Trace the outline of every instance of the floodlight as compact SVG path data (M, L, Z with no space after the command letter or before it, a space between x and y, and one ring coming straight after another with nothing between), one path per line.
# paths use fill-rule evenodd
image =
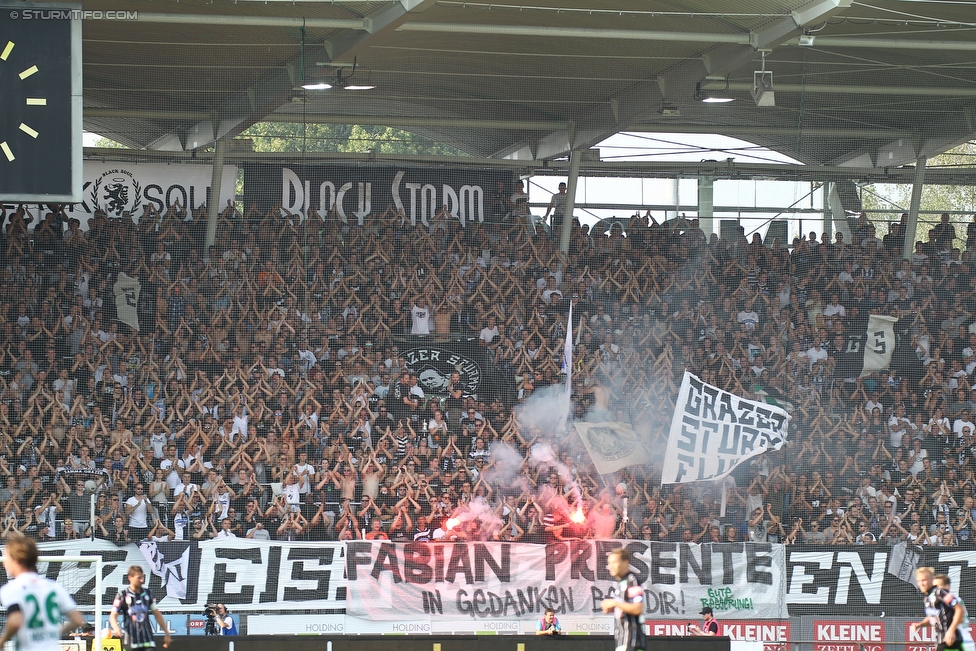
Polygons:
M755 102L758 107L766 107L775 106L775 93L773 87L772 72L762 71L756 71L754 74L754 81L752 91L752 96Z
M729 93L727 84L725 89L719 90L703 89L700 82L696 86L695 98L704 103L727 103L735 100Z

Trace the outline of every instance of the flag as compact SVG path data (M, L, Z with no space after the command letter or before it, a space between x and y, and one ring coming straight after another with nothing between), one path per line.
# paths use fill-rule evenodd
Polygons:
M862 378L876 371L889 368L896 342L893 325L898 321L895 317L871 314L869 318L867 330L862 369L860 374Z
M835 361L834 373L836 377L852 380L859 377L864 377L878 370L890 368L897 345L897 340L894 329L897 318L881 315L870 315L863 330L853 330L847 336L842 350L833 350L829 353ZM913 346L911 346L910 356L914 356Z
M664 459L662 484L684 483L719 479L726 476L741 463L770 449L778 449L786 442L790 417L784 409L761 402L746 399L705 383L686 371L677 398Z
M140 330L138 311L138 305L141 288L141 284L138 278L131 277L124 273L120 273L113 287L115 295L118 320L130 326L136 331Z
M166 590L166 596L179 599L186 599L188 592L188 584L190 577L190 553L192 545L190 541L175 541L159 542L151 540L145 540L140 543L139 547L144 557L149 562L151 573L160 578Z
M644 464L649 460L645 449L638 436L629 424L620 422L578 422L574 425L588 452L599 474L609 474L629 466Z
M913 545L909 546L907 542L901 542L891 547L887 572L897 577L903 581L917 586L915 578L915 571L919 564L921 555L919 548Z

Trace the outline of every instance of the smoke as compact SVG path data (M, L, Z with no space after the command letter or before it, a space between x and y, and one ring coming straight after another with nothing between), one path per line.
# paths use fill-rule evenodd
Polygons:
M459 507L452 515L450 519L457 522L450 522L452 529L462 534L463 538L467 540L490 540L504 526L504 522L491 508L487 501L480 497L476 497L467 504Z
M567 483L574 482L575 480L571 471L566 465L559 461L551 446L547 443L535 443L530 450L529 462L534 466L542 470L551 468L556 470L562 480Z
M589 512L587 519L588 525L593 533L593 537L597 539L612 539L616 524L616 514L607 503L601 502Z
M539 430L544 438L551 440L561 440L565 438L568 430L567 426L571 424L571 406L565 395L565 384L559 384L539 389L533 392L525 401L517 413L517 419L522 431Z
M502 442L492 446L490 458L491 466L485 470L486 480L496 485L524 489L528 489L528 480L519 473L525 459L516 449L507 443Z
M579 503L582 497L580 488L572 471L563 463L557 457L551 446L547 443L536 443L530 448L529 463L540 471L540 478L545 470L552 469L556 471L575 503Z

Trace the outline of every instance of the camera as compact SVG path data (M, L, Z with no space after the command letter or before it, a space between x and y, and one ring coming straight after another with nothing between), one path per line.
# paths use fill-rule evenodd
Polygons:
M216 620L216 604L208 603L204 605L203 614L206 618L205 629L204 634L208 636L217 636L219 632L217 629Z

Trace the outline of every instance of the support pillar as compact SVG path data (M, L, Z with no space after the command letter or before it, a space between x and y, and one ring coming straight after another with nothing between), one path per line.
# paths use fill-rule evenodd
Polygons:
M828 235L828 241L833 241L833 215L829 205L829 197L833 183L827 182L821 187L822 195L822 200L821 204L823 224L822 225L822 232ZM811 189L811 208L813 197L813 189Z
M212 162L212 174L210 188L210 199L208 203L208 217L205 241L204 255L215 242L218 220L222 208L220 201L222 178L225 150L225 139L218 139L215 144Z
M711 236L714 232L713 211L713 195L714 181L713 177L707 176L700 176L698 179L698 216L700 229L704 232L706 241L709 241Z
M915 173L912 191L910 207L906 229L903 250L903 257L910 260L915 248L915 241L917 234L917 223L924 180L926 161L926 157L919 157L916 161Z
M564 253L568 253L570 243L573 217L575 206L575 198L580 165L582 155L582 151L573 151L570 155L570 159L569 174L567 182L567 196L563 218L563 222L561 226L559 250Z

